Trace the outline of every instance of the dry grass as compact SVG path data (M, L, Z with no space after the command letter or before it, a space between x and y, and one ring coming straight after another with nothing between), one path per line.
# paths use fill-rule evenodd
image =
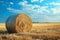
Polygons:
M44 36L40 38L40 37L37 36L41 36L34 33L33 35L31 34L27 34L29 35L22 33L24 34L5 34L1 36L1 39L4 40L48 40L46 39L51 40L55 40L60 39L60 38L56 37L49 38Z
M31 31L34 32L56 32L60 33L60 23L33 23L32 26L33 24Z
M32 29L31 29L31 32L33 32L34 34L27 34L32 36L26 36L26 35L25 36L24 35L19 35L19 34L18 35L17 34L15 35L15 34L11 34L11 35L9 34L8 35L5 35L5 38L7 36L7 40L43 40L44 38L43 39L34 39L38 37L39 38L42 34L45 37L44 35L47 35L47 38L51 37L51 39L50 40L56 40L58 37L57 38L54 38L54 35L56 37L56 36L59 36L60 37L60 23L34 23L32 24ZM2 28L0 30L6 30L6 28L5 28L5 24L1 23L0 26ZM45 32L46 34L44 34ZM1 26L2 26L2 27ZM44 35L43 34L44 34ZM4 35L3 36L4 36ZM3 37L4 38L4 37ZM53 39L52 38L53 38ZM59 40L60 40L60 39Z
M0 23L0 31L6 31L6 28L5 23Z
M55 32L53 33L57 32L55 33L60 33L60 23L33 23L32 25L31 32L39 32L37 33L42 32ZM6 28L5 23L0 23L0 31L6 31Z
M31 40L33 39L29 36L24 35L20 35L10 34L5 34L7 35L2 35L1 38L3 40Z

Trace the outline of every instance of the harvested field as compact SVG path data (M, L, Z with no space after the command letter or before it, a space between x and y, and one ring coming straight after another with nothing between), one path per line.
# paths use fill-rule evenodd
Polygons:
M0 31L6 31L6 27L5 23L0 23Z
M1 39L4 40L59 40L60 38L58 37L49 37L42 35L41 37L41 34L31 33L17 33L15 34L7 34L1 35Z
M45 32L50 33L59 33L60 35L60 23L33 23L32 26L33 24L31 31L32 32L37 32L40 33L38 32L42 33L40 32L47 33Z
M32 23L32 25L31 32L29 33L20 33L8 34L1 34L1 39L6 40L60 40L60 23ZM5 29L5 26L4 27Z

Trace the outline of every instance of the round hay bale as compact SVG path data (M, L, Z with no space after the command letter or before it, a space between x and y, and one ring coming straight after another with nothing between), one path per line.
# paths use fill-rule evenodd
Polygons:
M16 15L13 15L8 18L6 22L6 27L8 32L11 33L15 33L26 32L30 32L32 25L32 21L30 17L25 14L20 14Z

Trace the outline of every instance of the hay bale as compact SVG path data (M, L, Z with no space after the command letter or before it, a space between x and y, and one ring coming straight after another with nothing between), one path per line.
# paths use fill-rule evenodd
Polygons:
M25 14L20 14L18 15L13 15L8 18L6 22L6 27L9 33L15 33L26 32L30 32L32 25L32 21L30 17Z

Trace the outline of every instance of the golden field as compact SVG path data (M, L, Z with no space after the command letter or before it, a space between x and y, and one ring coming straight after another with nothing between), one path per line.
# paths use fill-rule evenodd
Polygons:
M6 28L5 23L0 23L0 31L6 31Z
M43 30L46 30L44 31L51 29L56 29L60 30L60 23L32 23L32 26L31 31L39 32ZM5 23L0 23L0 30L2 31L6 31L6 27Z
M8 35L8 37L7 38L13 37L16 38L16 40L24 40L24 38L27 40L32 40L33 38L37 38L37 37L40 38L43 37L43 39L42 40L44 39L44 37L47 37L47 38L54 38L50 40L55 40L55 37L56 37L60 39L59 37L60 37L60 23L32 23L31 33L21 33L21 34L7 34L7 35L2 35L3 36L3 38ZM6 26L5 23L0 23L0 31L8 31L6 30ZM34 40L40 40L40 39L34 39ZM21 35L25 35L25 36L21 36ZM29 36L26 36L26 35L29 35ZM28 37L28 39L26 39ZM32 37L34 37L32 38ZM20 35L20 36L19 35ZM43 37L44 36L44 37ZM12 39L13 39L13 38ZM7 39L8 40L8 39ZM10 40L10 39L9 39Z
M51 33L49 32L56 33L60 33L60 23L32 23L31 33L32 32L40 33L43 32L43 33L46 32ZM5 23L0 23L0 31L7 31Z
M46 32L50 32L52 31L56 32L60 32L60 23L33 23L32 25L32 29L30 30L37 32L43 32L41 31Z
M60 23L32 23L31 33L32 32L38 32L36 33L43 32L44 33L45 32L49 32L56 33L54 32L60 33ZM5 23L0 23L0 31L7 31L6 28L6 27Z

